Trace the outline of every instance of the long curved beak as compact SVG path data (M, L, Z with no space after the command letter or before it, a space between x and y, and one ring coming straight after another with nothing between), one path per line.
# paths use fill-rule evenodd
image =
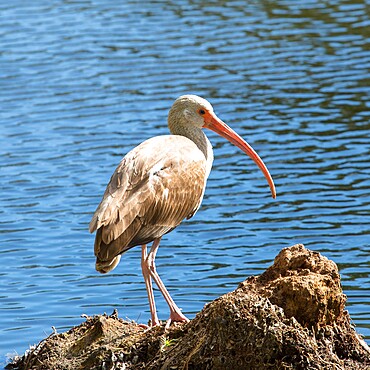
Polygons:
M221 120L212 112L207 111L204 117L204 121L205 123L203 127L211 130L215 132L226 139L246 153L257 165L260 169L266 178L270 188L272 196L275 200L276 196L276 191L274 183L272 178L266 166L262 160L252 147L233 130L225 123Z

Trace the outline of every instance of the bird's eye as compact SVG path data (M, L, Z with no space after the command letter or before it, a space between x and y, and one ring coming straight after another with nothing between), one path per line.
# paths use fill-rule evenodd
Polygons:
M205 115L206 111L203 109L199 109L198 113L201 115Z

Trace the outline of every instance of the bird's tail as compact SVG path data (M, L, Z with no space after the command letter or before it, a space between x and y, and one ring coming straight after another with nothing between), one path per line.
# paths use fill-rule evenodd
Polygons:
M118 264L121 258L121 255L119 255L108 261L104 261L100 260L97 256L95 267L98 272L103 273L107 273L115 268Z

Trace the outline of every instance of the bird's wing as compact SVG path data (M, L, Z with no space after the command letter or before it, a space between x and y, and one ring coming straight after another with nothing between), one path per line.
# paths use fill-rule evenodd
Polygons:
M122 235L131 225L135 225L135 234L141 229L145 233L160 233L156 237L160 236L177 226L184 218L192 216L200 206L204 191L206 179L206 162L203 154L193 142L183 137L168 135L150 139L144 142L127 154L120 163L112 176L101 201L90 223L90 233L101 228L100 239L107 246ZM125 249L125 244L120 246ZM131 239L136 235L130 235ZM137 226L140 220L140 227Z

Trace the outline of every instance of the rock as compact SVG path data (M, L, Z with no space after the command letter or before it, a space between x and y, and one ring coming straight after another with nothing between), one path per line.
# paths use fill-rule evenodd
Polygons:
M335 263L322 256L317 252L313 252L306 249L301 243L288 248L283 249L275 259L274 264L269 268L260 276L256 278L253 277L247 280L248 290L252 286L257 293L264 297L269 298L270 302L284 309L286 317L293 317L305 327L312 327L316 329L322 326L331 325L338 321L343 313L346 300L346 296L342 292L339 272Z
M267 369L370 369L370 349L354 330L345 307L346 298L341 289L339 272L335 263L317 253L305 249L303 245L296 245L282 250L276 258L274 264L258 277L251 277L239 285L235 291L226 294L205 306L192 321L186 324L177 324L165 331L164 326L146 330L137 324L119 319L115 312L112 316L102 315L87 318L85 322L63 334L53 334L23 356L13 361L7 368L34 369Z

